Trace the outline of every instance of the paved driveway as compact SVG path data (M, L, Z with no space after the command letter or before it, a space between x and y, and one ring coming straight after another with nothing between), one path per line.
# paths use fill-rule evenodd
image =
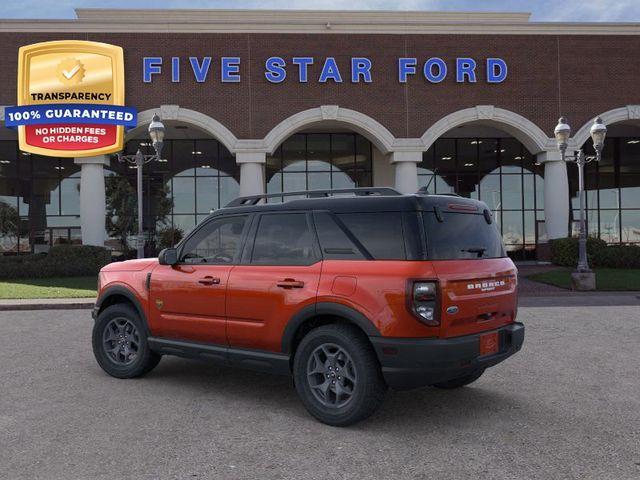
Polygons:
M485 374L475 385L456 391L423 390L389 394L380 412L366 422L347 429L331 428L315 422L304 411L288 379L196 363L168 357L147 378L123 381L107 377L96 365L89 346L91 320L87 311L0 312L0 479L85 479L208 478L232 479L345 478L363 479L524 478L577 478L622 479L640 478L640 306L615 307L521 308L520 317L529 328L522 353Z

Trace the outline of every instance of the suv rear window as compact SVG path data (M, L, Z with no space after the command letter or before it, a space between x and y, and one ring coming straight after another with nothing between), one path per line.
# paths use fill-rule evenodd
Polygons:
M427 239L427 245L430 259L437 260L474 259L499 258L505 256L501 238L495 223L488 224L483 214L442 212L442 223L437 218L433 212L423 213L423 218Z

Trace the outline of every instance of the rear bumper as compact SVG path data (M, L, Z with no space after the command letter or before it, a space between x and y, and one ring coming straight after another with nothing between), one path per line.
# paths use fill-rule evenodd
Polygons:
M483 356L479 356L480 335L490 332L446 339L415 339L380 337L370 337L381 365L383 375L388 385L394 390L405 390L430 385L470 374L479 370L485 369L501 362L521 349L524 339L525 326L521 323L514 323L498 329L501 346L497 354Z

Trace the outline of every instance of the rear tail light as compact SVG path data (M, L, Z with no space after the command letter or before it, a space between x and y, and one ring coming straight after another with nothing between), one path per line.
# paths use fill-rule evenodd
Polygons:
M425 282L420 281L413 282L411 290L410 307L411 311L418 320L427 325L431 326L435 326L439 325L439 316L437 310L437 286L436 282Z

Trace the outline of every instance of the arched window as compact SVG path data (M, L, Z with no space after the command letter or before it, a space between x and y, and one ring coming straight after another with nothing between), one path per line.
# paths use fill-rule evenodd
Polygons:
M288 138L272 155L267 157L266 168L266 193L276 193L303 190L334 189L372 186L372 145L366 138L354 133L299 133Z
M501 231L507 249L513 257L524 258L531 256L539 240L538 223L544 219L543 189L542 168L535 165L535 159L517 139L505 137L497 138L439 138L423 156L422 162L418 165L419 187L428 186L429 192L434 194L455 193L462 196L482 200L492 210L495 220Z

